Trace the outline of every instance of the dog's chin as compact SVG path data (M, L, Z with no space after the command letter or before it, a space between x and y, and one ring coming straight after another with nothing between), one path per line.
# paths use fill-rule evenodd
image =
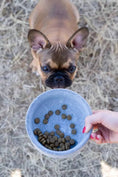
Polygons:
M63 84L57 84L49 82L46 82L46 86L51 88L54 89L61 88L65 88L71 86L72 82L73 81L68 81L70 82L66 82Z
M72 85L71 84L69 85L65 85L67 86L63 85L57 85L53 84L55 85L51 84L52 85L46 84L46 86L52 88L50 89L54 89L63 88L64 89Z
M50 76L49 77L45 82L46 86L49 87L53 89L61 88L65 88L71 86L72 82L72 81L69 77L68 75L63 75L63 81L57 82L55 82L55 77L58 75L54 74Z
M66 86L62 85L55 85L49 88L55 89L62 88L66 88Z

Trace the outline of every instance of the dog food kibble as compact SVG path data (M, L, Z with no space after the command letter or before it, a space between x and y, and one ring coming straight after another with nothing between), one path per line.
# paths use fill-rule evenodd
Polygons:
M47 137L49 133L50 132L46 131L45 130L44 135L47 135Z
M70 139L70 136L67 136L65 137L66 141L70 141L71 137Z
M50 144L50 147L54 147L54 144Z
M46 140L41 141L42 144L45 145L46 144Z
M62 139L61 141L61 138L58 138L58 143L61 143Z
M55 132L53 131L49 134L52 136L54 136Z
M47 141L43 138L39 141L43 144L47 143L45 142Z
M60 136L62 132L60 130L56 130L56 134Z
M44 124L48 124L48 120L46 119L44 119L43 122Z
M42 137L40 137L42 136L38 137L39 143L41 141Z
M75 128L75 124L71 123L70 126L71 128Z
M48 145L50 142L50 140L48 139L46 141Z
M57 115L59 115L61 113L60 110L56 110L55 113Z
M64 143L60 143L60 146L61 148L64 147Z
M49 136L44 134L43 136L45 139L49 138L47 137Z
M63 138L64 137L64 133L60 133L60 137Z
M67 109L67 105L62 105L62 109L65 110Z
M70 147L70 142L66 142L65 145L65 146Z
M72 145L76 144L75 143L75 142L72 138L70 141L71 146Z
M49 150L59 151L63 151L71 149L75 143L75 140L73 139L71 139L71 137L67 135L65 137L64 131L63 133L60 129L60 125L57 124L53 126L55 130L53 131L48 132L48 131L43 132L38 128L34 129L33 132L36 137L37 135L37 140L46 148L51 149ZM43 124L48 124L49 119L54 113L59 116L60 119L67 119L65 122L72 119L72 116L70 115L66 115L64 111L65 110L67 109L67 105L65 104L61 106L61 108L63 111L62 115L61 112L62 111L58 109L53 111L51 110L49 110L47 114L44 115ZM70 126L72 130L71 132L72 134L76 134L77 131L73 128L75 128L75 124L71 123ZM39 118L35 118L33 122L37 124L40 123L40 119ZM44 125L45 127L48 125Z
M70 144L68 145L69 144L65 144L65 150L69 150L70 148Z
M33 131L34 135L37 135L37 133L36 129Z
M48 149L52 150L53 149L49 146L48 145Z
M71 120L72 118L71 114L70 116L69 114L67 117L67 120Z
M48 114L49 116L53 115L53 111L49 111Z
M64 143L65 143L65 138L61 138L61 142Z
M40 121L40 119L39 118L35 118L34 121L37 125Z
M50 141L50 143L54 143L55 142L54 138L51 138Z
M69 137L71 136L66 136L64 139L64 133L63 133L59 130L55 130L58 132L55 132L61 135L63 134L63 136L58 137L54 134L56 133L52 131L52 132L45 131L43 134L40 129L36 128L34 131L34 133L37 137L38 135L38 140L42 145L51 150L57 151L61 151L68 150L72 147L71 146L75 144L75 141L74 140Z
M57 136L53 136L53 137L56 142L58 140Z
M33 132L34 132L34 135L38 135L38 130L40 129L36 128Z
M66 119L66 115L64 114L63 113L61 117L63 118L61 119Z
M42 131L38 128L37 127L34 131L38 132L37 133Z
M57 148L54 146L52 149L53 151L57 151Z
M74 128L71 132L72 134L76 134L77 132Z
M49 114L46 114L45 117L45 119L49 119L50 115L49 117Z
M43 133L40 131L38 131L38 135L39 137L43 137Z
M57 140L55 143L55 147L58 147L59 146L59 142Z
M57 130L59 130L60 126L57 124L53 127Z

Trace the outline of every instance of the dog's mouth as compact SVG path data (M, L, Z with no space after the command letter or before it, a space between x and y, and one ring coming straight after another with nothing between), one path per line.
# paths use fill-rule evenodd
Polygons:
M57 72L49 76L49 78L45 81L46 85L47 86L53 89L56 88L64 88L69 87L72 83L72 81L69 77L66 72Z

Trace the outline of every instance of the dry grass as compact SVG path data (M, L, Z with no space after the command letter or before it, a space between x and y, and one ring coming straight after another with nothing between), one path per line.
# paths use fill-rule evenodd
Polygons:
M38 1L32 0L28 1L24 0L1 0L0 3L0 69L0 117L0 177L22 177L34 177L38 176L45 177L111 177L118 177L118 145L97 145L89 141L87 144L76 157L72 159L58 160L47 158L38 152L31 143L27 135L25 127L25 117L28 106L35 97L46 90L42 84L40 78L27 71L30 63L32 59L27 41L28 19L29 14L37 2ZM90 34L87 46L81 54L80 59L78 62L79 70L75 80L70 89L77 92L86 99L93 109L108 109L118 111L118 30L118 1L114 0L72 0L78 7L80 14L80 26L87 25L90 31Z

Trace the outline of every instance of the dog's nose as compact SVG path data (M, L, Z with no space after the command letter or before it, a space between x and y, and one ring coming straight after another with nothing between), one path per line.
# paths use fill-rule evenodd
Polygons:
M54 82L57 83L63 83L64 81L64 77L62 76L57 76L54 78Z

